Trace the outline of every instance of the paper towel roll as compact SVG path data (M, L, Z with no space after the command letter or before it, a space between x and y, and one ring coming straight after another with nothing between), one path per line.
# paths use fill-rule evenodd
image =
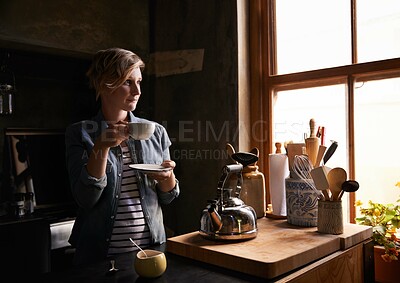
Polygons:
M286 202L285 183L285 179L289 176L290 172L289 171L288 158L286 154L269 154L269 184L270 196L272 208L272 214L278 216L286 216Z

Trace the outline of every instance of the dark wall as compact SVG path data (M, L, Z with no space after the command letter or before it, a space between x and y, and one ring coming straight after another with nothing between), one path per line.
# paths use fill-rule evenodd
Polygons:
M42 0L35 1L25 0L16 0L12 1L0 1L0 39L6 44L12 42L12 46L21 45L28 45L30 50L40 47L40 51L44 49L67 52L71 54L91 54L99 49L115 46L134 50L140 54L146 53L148 49L148 1L134 0L116 2L112 1L85 0L87 1L75 0L64 1Z
M10 74L13 73L15 77L15 86L17 90L14 101L14 111L12 115L6 116L0 115L0 129L11 127L54 128L62 129L72 122L89 117L95 110L96 105L93 94L88 88L85 73L89 65L92 54L100 49L117 46L134 50L144 58L148 58L149 48L149 21L148 2L139 0L125 1L116 5L109 1L85 1L73 0L60 3L49 0L32 1L26 0L0 1L0 84L11 83ZM3 136L0 134L0 156L3 157ZM141 107L146 108L147 99L143 99ZM143 85L145 90L147 82L145 78ZM0 172L2 172L2 162L0 162Z
M7 78L8 74L13 73L15 77L15 84L16 92L14 96L14 107L12 115L6 116L0 116L0 124L4 127L24 127L63 128L71 121L80 119L87 113L93 111L89 107L94 101L88 88L85 76L85 72L89 64L89 60L86 60L64 56L56 56L50 54L9 49L0 49L0 54L7 69L6 73L0 73L0 83L6 82L11 83Z
M208 199L214 198L222 167L227 161L225 149L226 142L237 143L233 138L238 123L237 112L237 72L237 28L236 1L216 1L212 0L198 1L170 1L152 1L150 6L151 16L150 20L151 52L193 49L204 49L204 58L202 71L174 75L156 78L151 85L154 90L155 120L164 121L168 124L168 131L173 142L171 149L172 157L177 162L176 174L180 181L181 195L174 203L165 208L167 225L179 234L199 229L201 211L205 208Z
M145 116L165 125L173 143L170 156L177 162L176 173L181 185L181 196L169 206L164 207L166 225L176 234L198 230L201 212L206 205L207 199L214 198L221 170L228 161L225 150L226 142L236 145L237 114L237 34L236 1L227 0L217 1L213 0L195 1L187 0L129 1L110 7L109 1L89 1L84 4L80 1L72 1L73 5L64 6L62 10L51 1L40 1L40 5L30 8L50 17L29 16L27 21L20 17L22 24L12 16L18 14L17 6L31 1L20 1L0 5L0 16L5 16L9 24L0 24L0 43L3 51L11 51L12 66L16 66L18 92L14 116L0 118L0 127L64 127L70 122L84 117L93 111L94 103L92 93L87 89L85 73L92 53L99 49L117 45L137 52L147 63L151 54L155 52L194 49L205 49L202 70L159 77L145 72L143 94L135 115ZM24 13L29 14L24 7Z

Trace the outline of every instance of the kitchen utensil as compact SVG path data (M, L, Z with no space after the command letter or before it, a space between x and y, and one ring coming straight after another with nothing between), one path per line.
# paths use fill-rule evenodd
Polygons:
M147 257L147 255L145 251L138 245L130 238L129 238L132 243L141 251L142 251L145 256Z
M325 127L321 126L319 126L318 129L316 136L320 138L320 144L323 145L324 145L325 131Z
M276 149L275 152L276 154L281 153L281 148L282 144L280 142L276 142L275 145Z
M338 143L335 141L331 140L332 143L331 144L328 149L327 149L325 154L323 158L323 164L325 165L327 162L329 160L336 150L338 146Z
M319 167L325 152L327 147L323 145L320 145L318 149L317 157L315 162L314 164L314 168Z
M310 130L310 135L309 137L305 139L306 149L307 154L313 166L316 162L318 151L320 143L320 139L316 135L315 121L312 117L309 122Z
M232 158L236 161L243 165L243 167L245 167L258 161L258 156L255 154L248 152L236 152L232 154Z
M111 275L117 272L119 269L115 268L115 260L110 260L110 262L111 268L108 270L107 275Z
M347 181L343 182L342 187L341 185L342 190L339 195L339 200L340 200L344 192L354 192L358 190L359 188L359 183L357 181L353 180L345 180Z
M248 240L256 237L258 232L257 225L257 217L253 208L247 205L239 198L242 184L242 174L243 164L232 164L230 165L225 165L222 170L222 174L218 183L217 190L217 196L214 200L209 200L207 207L203 210L200 221L200 228L199 232L201 236L213 240ZM225 188L226 182L232 174L236 174L237 179L236 188L237 189Z
M313 180L316 188L319 190L321 190L325 200L329 200L330 198L328 188L329 190L329 183L327 179L327 175L331 168L324 166L318 166L320 167L313 168L310 173Z
M295 176L293 176L293 165L294 157L297 155L302 155L302 150L304 146L305 148L305 143L288 143L286 149L286 150L288 157L288 164L290 173L292 178L295 178Z
M307 155L297 155L295 157L294 155L293 165L293 169L297 176L303 179L307 179L307 180L311 179L311 177L310 173L313 168L313 167Z
M286 141L284 143L284 147L286 154L288 153L287 146L288 148L288 144L292 144L294 142L291 140Z
M312 179L311 175L311 171L313 167L310 161L306 155L297 155L294 157L293 164L293 170L296 175L307 184L316 192L319 197L322 193L316 187Z
M346 172L343 168L337 167L330 170L327 176L328 178L329 185L329 189L332 193L331 200L336 201L339 199L339 195L342 190L342 185L347 179L347 174Z

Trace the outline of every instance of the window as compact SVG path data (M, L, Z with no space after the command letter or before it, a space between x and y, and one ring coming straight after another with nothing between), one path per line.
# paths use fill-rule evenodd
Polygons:
M276 25L275 30L277 47L275 50L277 57L276 65L278 74L282 74L336 66L350 64L351 62L351 29L347 28L347 23L350 23L350 6L348 0L325 1L315 0L300 1L284 0L276 1Z
M304 141L304 134L309 132L308 121L313 117L319 125L326 127L325 145L329 147L331 140L338 141L339 147L329 162L328 167L342 167L348 172L348 179L356 179L360 184L360 189L356 193L346 194L344 198L348 221L353 222L357 212L353 205L356 199L366 203L371 199L383 202L397 201L400 193L394 186L400 179L400 150L394 144L399 138L398 124L400 117L400 2L396 0L375 1L371 0L341 0L329 1L307 0L302 1L286 0L250 1L250 53L252 84L252 104L257 106L251 117L252 122L267 121L268 129L263 129L267 137L261 141L254 141L263 151L264 156L273 151L273 145L278 141L283 143L289 141L299 142ZM267 165L265 161L261 165L264 172Z
M400 120L400 78L383 79L371 81L356 83L354 97L355 102L354 113L354 122L355 128L354 132L355 154L355 174L363 185L363 190L359 192L357 199L360 199L363 203L367 203L369 199L376 201L374 202L388 203L396 201L399 197L399 193L394 184L400 180L400 149L394 145L400 140L400 133L398 124Z
M382 1L368 0L358 0L356 5L357 29L357 46L358 62L365 62L400 57L400 3L396 0L386 0Z

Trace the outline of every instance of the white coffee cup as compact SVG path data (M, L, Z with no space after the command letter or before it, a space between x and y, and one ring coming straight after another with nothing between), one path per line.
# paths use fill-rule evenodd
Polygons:
M146 140L150 138L153 134L155 129L155 123L151 122L131 122L129 123L128 124L129 134L133 139L138 140Z

